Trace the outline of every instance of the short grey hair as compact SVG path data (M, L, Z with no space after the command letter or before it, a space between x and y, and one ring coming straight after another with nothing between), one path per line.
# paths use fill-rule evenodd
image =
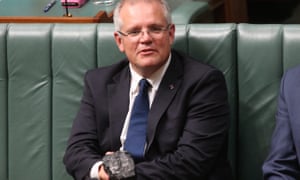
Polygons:
M170 8L166 0L120 0L117 4L114 11L113 16L114 14L113 18L115 29L116 31L120 31L123 24L122 25L122 21L120 17L120 12L122 8L125 3L135 3L139 1L143 1L148 2L156 1L160 2L164 11L165 18L168 24L170 24L172 23L171 12Z

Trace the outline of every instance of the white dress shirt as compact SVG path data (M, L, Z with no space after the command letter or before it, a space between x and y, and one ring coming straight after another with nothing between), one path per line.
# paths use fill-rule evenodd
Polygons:
M120 137L121 145L120 150L124 150L124 144L126 139L131 113L134 101L136 96L138 95L139 89L138 83L143 77L138 74L138 73L134 71L131 64L129 64L130 71L131 75L130 89L129 94L129 110L126 117ZM149 88L149 103L151 109L151 106L159 86L162 79L170 63L171 57L171 53L166 63L146 80L151 84L151 88ZM94 179L98 179L99 180L98 175L99 167L104 163L101 161L97 161L93 166L90 171L90 177Z

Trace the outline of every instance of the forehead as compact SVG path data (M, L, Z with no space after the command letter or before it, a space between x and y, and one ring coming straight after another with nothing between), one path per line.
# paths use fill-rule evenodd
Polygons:
M163 7L160 3L159 1L138 1L134 2L130 1L132 2L125 3L121 9L120 10L120 17L122 21L123 26L135 26L140 25L140 26L144 25L155 24L163 24L167 21L165 16Z

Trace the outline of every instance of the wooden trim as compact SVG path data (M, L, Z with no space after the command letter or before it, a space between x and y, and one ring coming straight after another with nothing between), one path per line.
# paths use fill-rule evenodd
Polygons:
M99 11L96 16L92 17L69 17L65 16L57 17L53 16L53 17L30 16L0 16L0 23L91 23L108 22L112 22L112 18L110 17L108 17L107 13L104 11Z

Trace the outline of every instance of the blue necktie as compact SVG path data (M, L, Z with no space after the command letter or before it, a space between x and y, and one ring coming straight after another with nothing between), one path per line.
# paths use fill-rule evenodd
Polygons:
M132 156L135 161L139 161L143 159L146 140L146 131L149 108L148 87L150 86L149 82L145 79L141 79L139 83L139 92L135 99L133 106L129 125L126 139L125 144L125 150L129 152Z

